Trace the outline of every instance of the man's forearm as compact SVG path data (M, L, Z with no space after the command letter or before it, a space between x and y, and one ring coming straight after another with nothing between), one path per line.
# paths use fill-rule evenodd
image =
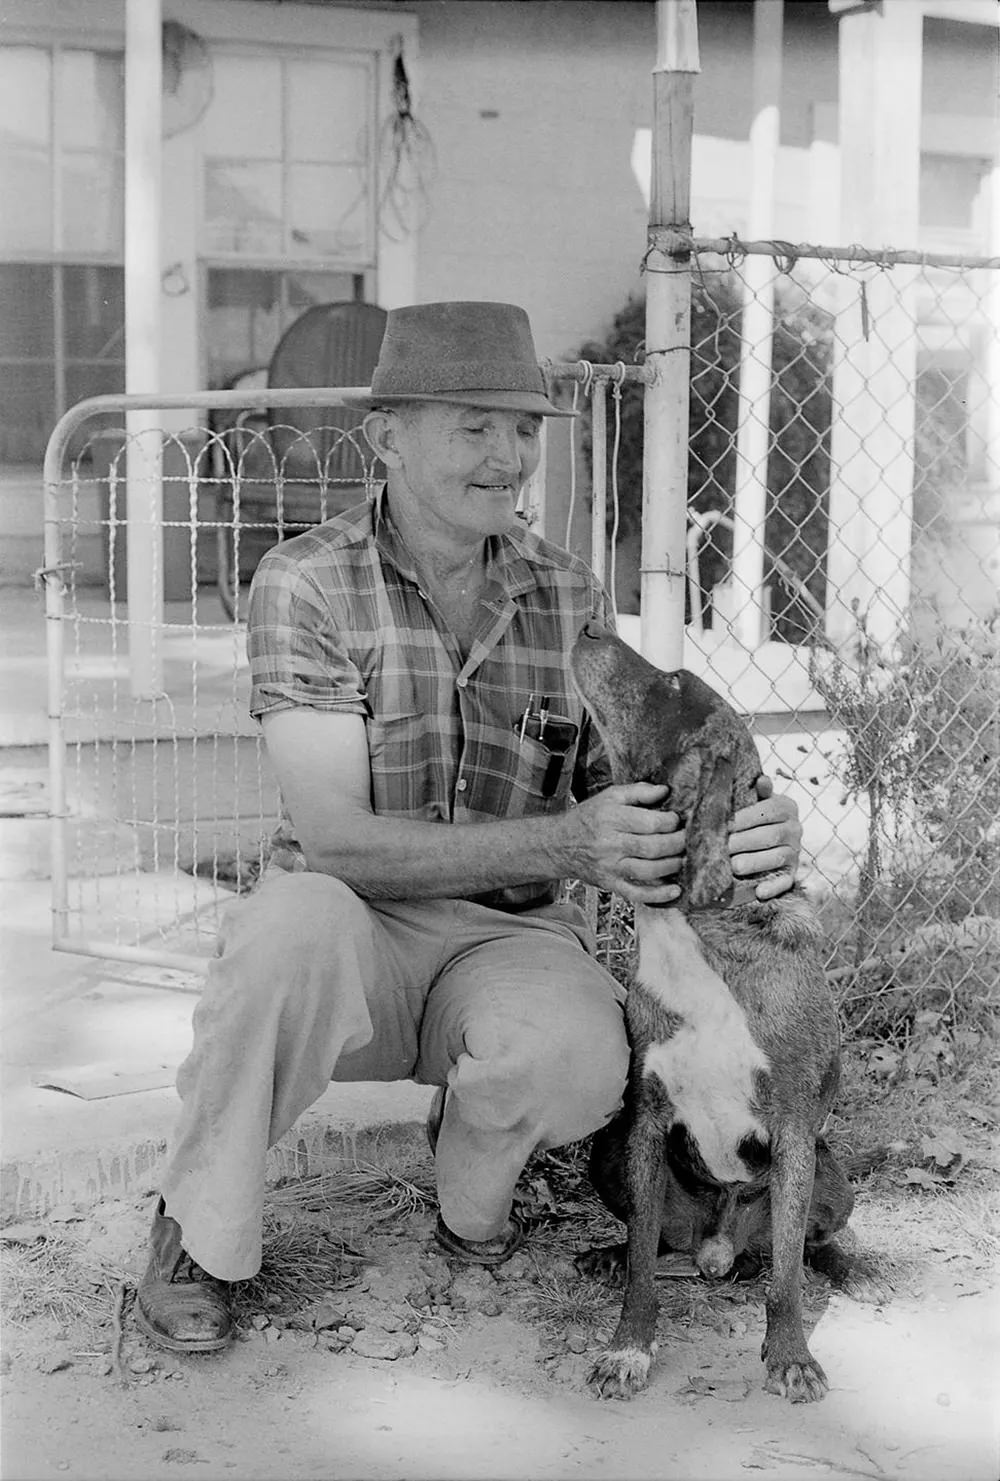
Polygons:
M309 868L339 877L358 894L367 899L409 899L458 898L502 888L568 877L573 871L568 839L568 820L565 814L492 822L463 824L431 823L363 814L344 822L335 840L305 846Z

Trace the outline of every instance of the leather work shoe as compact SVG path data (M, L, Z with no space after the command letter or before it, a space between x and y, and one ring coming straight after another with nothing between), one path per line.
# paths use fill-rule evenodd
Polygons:
M227 1346L234 1334L226 1284L211 1277L194 1262L182 1247L180 1225L166 1214L162 1197L155 1212L151 1236L151 1259L136 1293L135 1324L148 1338L161 1347L176 1353L205 1353L218 1351Z

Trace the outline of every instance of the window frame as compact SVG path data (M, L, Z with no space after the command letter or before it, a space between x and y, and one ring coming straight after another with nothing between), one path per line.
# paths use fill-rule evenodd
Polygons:
M205 193L205 172L209 161L215 159L227 164L275 162L255 160L251 156L213 155L203 146L199 149L196 236L199 261L217 267L244 267L272 271L294 267L304 271L354 272L372 276L376 271L379 247L379 229L377 205L378 179L379 51L352 46L307 47L293 44L266 47L260 43L230 44L219 43L219 57L277 60L281 67L281 108L282 132L280 160L282 249L281 253L239 253L210 246ZM289 132L289 92L286 70L289 63L315 61L325 56L331 61L341 57L362 64L367 75L366 150L364 164L368 178L368 197L366 215L366 252L354 256L334 257L293 252L287 244L291 225L287 217L290 169L295 165L328 164L311 158L290 159L286 149Z
M103 151L66 148L67 122L59 107L58 60L63 53L83 51L116 58L124 69L124 51L121 44L101 37L89 43L81 38L40 37L14 37L0 42L5 50L35 49L47 53L50 62L49 93L48 189L51 209L49 250L0 247L0 264L4 267L45 267L51 275L52 307L52 354L44 357L7 354L0 343L0 361L5 367L30 366L52 370L53 404L53 426L68 408L67 389L69 367L78 360L68 353L65 275L67 269L94 267L117 269L124 276L124 218L117 251L80 250L55 245L64 241L63 161L66 156L91 155L118 159L124 176L124 92L122 88L121 149ZM0 467L24 466L23 460L0 456ZM119 360L107 362L121 364L121 390L125 390L124 342ZM124 341L124 319L120 330Z
M280 61L282 138L280 160L281 183L282 237L286 241L292 225L286 214L288 195L288 174L292 165L315 163L311 158L290 159L286 147L289 131L289 87L286 70L289 63L316 60L324 55L333 61L343 57L362 62L367 76L367 148L364 161L369 180L366 235L367 253L350 257L228 252L209 247L209 227L206 208L205 173L210 160L238 163L251 161L251 156L212 155L202 139L198 153L197 207L195 223L197 262L199 381L204 387L210 384L208 285L212 271L274 273L280 281L279 329L274 348L281 335L305 309L294 309L289 302L288 282L293 276L324 273L354 277L355 295L360 301L377 302L379 235L377 204L380 55L376 47L329 45L315 48L293 43L268 47L256 42L237 43L230 41L219 44L219 55L232 59L264 57Z

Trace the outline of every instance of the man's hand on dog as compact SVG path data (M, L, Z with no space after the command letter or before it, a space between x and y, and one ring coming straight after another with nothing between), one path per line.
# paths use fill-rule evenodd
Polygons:
M729 850L734 875L740 879L776 871L757 885L756 893L759 900L768 900L781 895L792 887L797 872L802 833L797 806L790 797L773 795L773 785L769 777L762 776L757 779L759 802L736 812L729 837Z
M570 863L568 874L617 893L637 904L664 905L676 902L682 893L675 879L682 869L686 836L676 812L659 810L668 793L668 787L643 782L610 786L564 815L574 834L569 843ZM739 879L768 874L757 886L757 899L768 900L787 892L794 882L802 831L795 802L784 796L774 796L771 780L762 776L757 783L759 802L736 813L728 841L734 875Z

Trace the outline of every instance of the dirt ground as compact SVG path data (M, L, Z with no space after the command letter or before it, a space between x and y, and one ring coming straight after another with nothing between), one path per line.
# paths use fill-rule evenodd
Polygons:
M239 1291L240 1340L218 1357L173 1358L148 1345L129 1319L130 1288L141 1271L151 1200L105 1202L85 1212L57 1208L45 1222L3 1230L5 1328L2 1359L2 1474L5 1481L66 1476L74 1481L136 1481L188 1473L197 1478L341 1478L345 1481L501 1481L505 1478L657 1478L661 1481L725 1481L755 1472L769 1478L871 1477L927 1481L997 1481L998 1312L984 1246L962 1235L944 1200L897 1188L888 1175L861 1189L852 1227L863 1246L877 1252L896 1289L884 1307L859 1306L809 1276L805 1293L811 1345L832 1385L823 1403L795 1406L762 1391L763 1283L709 1285L671 1257L663 1265L660 1350L648 1388L629 1403L596 1400L585 1385L590 1362L614 1324L620 1295L577 1274L571 1254L616 1228L586 1197L562 1214L543 1173L526 1192L541 1221L525 1249L494 1274L461 1267L434 1247L428 1161L417 1153L412 1165L381 1181L373 1172L288 1186L271 1199L263 1277Z

